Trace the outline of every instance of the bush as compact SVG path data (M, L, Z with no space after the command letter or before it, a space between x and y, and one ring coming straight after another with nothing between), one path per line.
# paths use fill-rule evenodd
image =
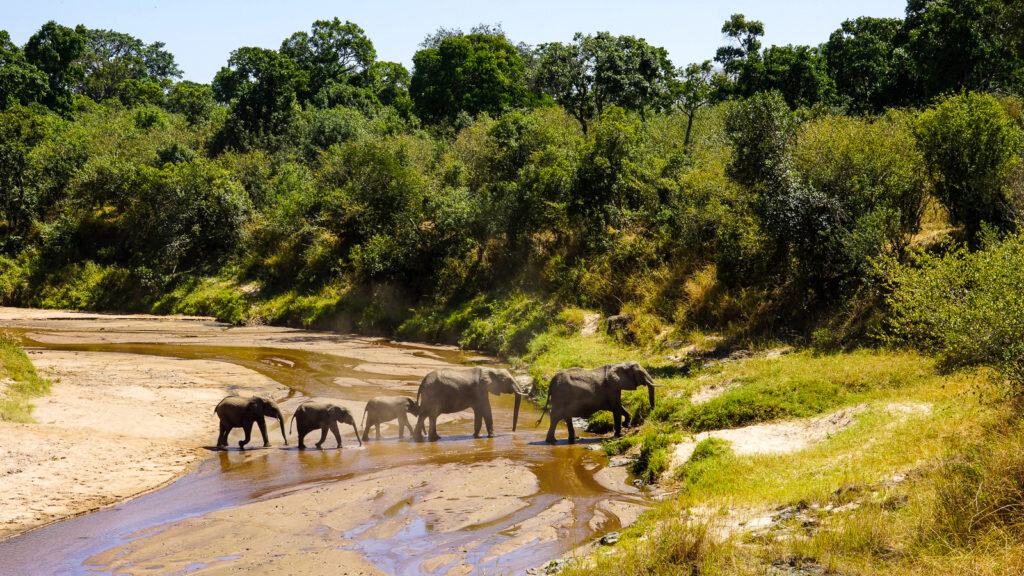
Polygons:
M990 236L984 250L972 254L962 247L941 256L921 254L915 266L890 262L883 268L893 289L888 300L892 310L889 326L889 338L914 344L938 353L947 367L986 365L995 368L1007 378L1010 395L1024 396L1024 297L1024 232L1019 232L999 241Z
M719 459L732 453L729 441L713 437L709 437L699 442L696 446L689 460L678 468L675 473L675 478L689 485L696 484L715 459Z

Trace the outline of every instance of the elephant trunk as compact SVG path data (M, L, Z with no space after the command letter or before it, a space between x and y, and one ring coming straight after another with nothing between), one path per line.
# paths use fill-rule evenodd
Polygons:
M284 441L284 445L288 445L288 443L285 425L283 415L279 410L277 417L279 421L283 439Z
M649 397L650 409L651 407L652 411L655 406L655 386L651 385L648 385Z
M360 448L362 445L361 437L358 430L358 429L355 424L353 418L352 425L353 429L358 442L359 442Z
M512 430L515 431L519 414L521 402L523 396L519 393L515 394L513 420L513 425Z

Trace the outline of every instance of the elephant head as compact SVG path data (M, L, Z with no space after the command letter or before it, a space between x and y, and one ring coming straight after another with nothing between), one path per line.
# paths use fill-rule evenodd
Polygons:
M271 400L261 396L253 396L250 401L250 408L256 416L270 417L277 418L279 421L281 430L285 445L288 445L287 436L285 430L284 420L283 415L276 403Z
M477 368L481 371L480 379L486 387L488 392L495 395L510 393L515 395L514 404L513 422L512 431L516 430L517 423L522 397L528 394L529 390L523 387L520 383L516 381L508 371L504 369L484 368Z
M643 367L636 361L620 363L609 366L608 380L613 385L617 387L621 390L635 390L640 386L647 386L648 388L650 407L653 409L655 405L655 389L656 385L651 377Z
M347 409L331 404L328 410L328 414L331 420L338 422L351 424L360 446L363 444L356 424L352 415Z
M407 404L406 409L407 413L411 414L413 416L419 416L419 406L414 399L406 397Z

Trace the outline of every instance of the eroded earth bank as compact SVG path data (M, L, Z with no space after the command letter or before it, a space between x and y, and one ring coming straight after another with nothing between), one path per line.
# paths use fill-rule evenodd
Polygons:
M350 427L343 431L343 450L330 437L322 450L297 451L293 433L284 447L276 421L267 421L272 448L238 451L239 430L232 432L229 451L211 450L217 435L216 403L228 393L265 394L277 399L287 417L307 398L329 398L348 407L359 418L366 399L381 394L414 395L421 376L438 367L490 361L452 348L390 343L382 340L268 327L234 328L201 318L102 315L0 308L0 327L20 335L37 370L53 382L51 394L35 401L34 424L0 423L0 552L6 569L21 574L86 573L237 573L259 568L261 573L320 573L328 569L341 574L424 574L518 573L633 521L646 504L643 495L628 484L622 468L612 468L595 443L547 446L534 409L522 411L517 432L511 433L511 398L493 397L496 438L472 439L472 413L454 414L438 427L443 439L436 443L400 442L393 424L360 448ZM262 445L255 427L253 445Z

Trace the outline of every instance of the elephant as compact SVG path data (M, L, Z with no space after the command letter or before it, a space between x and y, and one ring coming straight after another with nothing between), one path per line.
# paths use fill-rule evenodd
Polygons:
M472 408L474 413L474 437L479 437L482 422L486 424L488 437L493 437L493 423L490 403L488 394L498 395L508 393L515 394L515 398L512 428L515 432L522 397L528 393L511 375L507 370L482 367L477 367L470 369L444 369L431 372L424 377L419 387L417 398L419 409L418 419L413 434L416 441L423 441L424 423L429 418L429 441L435 441L441 438L436 433L436 420L441 413L452 413Z
M363 442L369 440L368 434L371 426L375 426L376 432L376 440L380 440L380 424L397 418L399 426L399 440L404 439L404 429L408 428L412 434L413 430L406 416L407 412L417 417L419 413L419 407L414 399L403 396L379 396L371 399L367 402L363 415L365 426L362 437Z
M261 396L243 397L233 395L225 398L215 407L215 413L220 417L220 430L217 443L218 448L227 447L227 436L233 428L240 427L244 430L245 436L243 440L239 441L239 448L244 449L246 444L250 441L252 426L254 421L258 426L264 442L264 447L270 446L265 423L265 415L279 419L284 444L288 445L284 424L283 415L278 407L273 401Z
M621 404L621 390L634 390L641 386L648 386L650 404L653 409L655 402L655 384L650 376L636 361L606 365L592 370L573 368L560 371L551 379L547 402L537 423L539 425L550 405L550 425L545 442L554 443L556 426L562 419L566 421L570 443L575 443L575 432L572 422L573 417L588 417L594 412L605 410L613 412L614 433L615 437L621 436L622 418L628 427L632 417Z
M299 449L306 449L303 440L306 435L317 428L321 429L321 438L315 445L317 449L321 448L327 436L328 428L332 432L338 444L338 448L342 448L342 442L337 423L342 422L351 424L361 447L362 444L354 418L346 408L325 402L308 401L299 405L292 417L289 427L290 433L292 423L298 421L298 445Z

